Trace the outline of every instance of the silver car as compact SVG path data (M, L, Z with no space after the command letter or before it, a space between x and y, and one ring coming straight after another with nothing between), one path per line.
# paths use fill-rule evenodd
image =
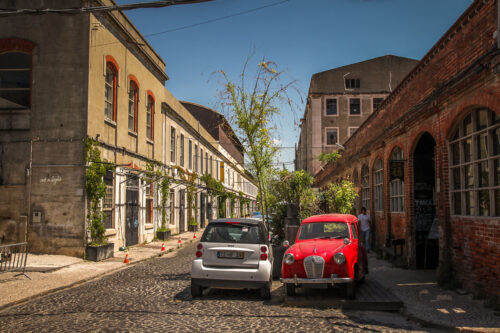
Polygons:
M201 238L200 242L197 246L196 257L192 264L191 277L191 293L193 297L201 296L203 289L208 287L237 289L243 288L260 290L261 297L269 299L271 295L272 273L273 258L271 245L269 241L269 233L263 222L253 219L238 219L229 218L210 221Z

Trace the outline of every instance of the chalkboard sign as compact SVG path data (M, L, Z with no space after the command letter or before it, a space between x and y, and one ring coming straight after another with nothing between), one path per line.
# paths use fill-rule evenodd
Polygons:
M397 179L399 179L404 182L404 161L395 160L391 160L390 163L390 181Z

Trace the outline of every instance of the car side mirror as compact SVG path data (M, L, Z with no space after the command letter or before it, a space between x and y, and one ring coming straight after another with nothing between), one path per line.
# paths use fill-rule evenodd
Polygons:
M350 242L349 238L344 238L344 244L346 245L350 244Z
M290 244L288 240L284 240L286 241L283 241L282 245L286 248L290 246Z

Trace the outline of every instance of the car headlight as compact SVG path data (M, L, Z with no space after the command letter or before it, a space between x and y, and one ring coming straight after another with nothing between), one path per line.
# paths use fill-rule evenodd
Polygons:
M293 254L289 253L287 253L284 258L284 262L288 265L290 265L294 263L295 259Z
M333 258L335 263L337 264L341 264L345 263L346 260L344 254L342 253L336 253Z

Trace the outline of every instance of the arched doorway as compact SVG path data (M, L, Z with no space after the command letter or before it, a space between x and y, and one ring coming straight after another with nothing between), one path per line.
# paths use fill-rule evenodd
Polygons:
M420 138L415 148L413 155L413 162L414 180L413 187L414 191L413 195L414 203L414 219L413 228L415 243L415 258L416 268L423 269L431 268L432 269L437 267L439 260L438 223L436 216L435 164L435 151L436 143L434 139L430 134L426 132Z

